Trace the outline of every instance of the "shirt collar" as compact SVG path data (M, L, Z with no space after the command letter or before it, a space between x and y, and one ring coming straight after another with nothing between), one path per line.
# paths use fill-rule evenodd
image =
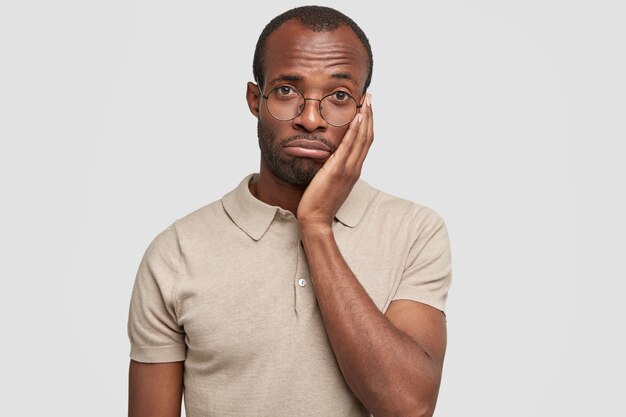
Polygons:
M260 240L269 228L276 215L277 211L287 215L289 212L279 207L266 204L252 195L249 188L250 181L257 178L258 174L250 174L244 178L236 188L222 197L222 205L229 216L237 226L254 240ZM373 188L360 179L354 186L346 200L335 216L338 221L351 228L356 226L363 216L373 195Z
M347 198L334 217L343 224L351 228L355 227L359 222L363 216L375 191L371 186L364 181L359 179L355 184Z

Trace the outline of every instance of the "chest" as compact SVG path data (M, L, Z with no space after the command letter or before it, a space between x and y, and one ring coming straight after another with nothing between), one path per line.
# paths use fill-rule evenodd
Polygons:
M219 239L197 250L184 264L184 276L176 290L179 320L186 333L189 354L208 367L212 362L221 367L226 362L232 362L252 364L256 361L269 362L276 361L275 355L287 346L294 350L310 351L312 346L317 348L316 355L331 355L313 287L307 260L294 221L272 225L264 237L258 241L242 236L240 241L220 244ZM342 255L353 272L378 308L383 312L394 292L402 272L402 250L391 243L384 243L373 234L335 227L335 236ZM282 365L291 366L283 354Z

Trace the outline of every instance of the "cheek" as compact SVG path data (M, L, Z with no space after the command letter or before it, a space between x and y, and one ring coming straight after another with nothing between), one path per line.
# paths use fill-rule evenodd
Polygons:
M258 119L260 123L261 123L268 129L275 131L289 127L289 123L279 121L272 116L269 112L266 106L266 102L267 101L263 100L259 109L259 115Z
M277 123L273 120L268 120L266 116L265 118L259 118L257 124L257 135L261 145L267 149L274 148L279 148L284 140L290 136L290 132L285 132L281 126L277 126Z
M269 134L274 138L280 138L285 136L284 127L280 126L274 118L269 115L264 115L258 119L258 126L259 130L264 131L266 135Z
M329 139L331 140L338 145L341 143L347 131L348 131L349 125L347 126L334 128L331 133L331 131L328 132Z
M280 121L276 119L267 112L266 108L260 115L258 119L258 126L266 132L270 132L275 139L281 141L294 136L303 132L293 127L292 122L288 121Z

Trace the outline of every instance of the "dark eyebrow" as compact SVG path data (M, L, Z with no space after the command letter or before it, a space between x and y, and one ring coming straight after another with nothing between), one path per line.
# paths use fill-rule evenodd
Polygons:
M358 87L358 83L354 80L353 76L349 73L335 73L331 75L332 78L339 79L347 80L349 81Z
M279 81L291 82L302 81L304 78L300 76L287 74L282 74L277 77L271 80L269 84L273 84Z
M296 75L288 74L282 74L277 77L271 80L270 83L273 84L279 81L291 82L295 82L304 80L304 77ZM352 74L345 72L341 72L337 73L333 73L330 78L338 79L347 80L354 84L354 85L358 86L358 84L352 75Z

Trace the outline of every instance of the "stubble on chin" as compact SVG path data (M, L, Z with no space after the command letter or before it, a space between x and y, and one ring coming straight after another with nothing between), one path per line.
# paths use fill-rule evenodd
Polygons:
M261 157L272 174L281 180L289 184L296 186L308 186L323 164L308 158L302 158L290 157L283 152L283 145L292 138L279 141L271 131L258 122L257 127L258 140L261 153Z

